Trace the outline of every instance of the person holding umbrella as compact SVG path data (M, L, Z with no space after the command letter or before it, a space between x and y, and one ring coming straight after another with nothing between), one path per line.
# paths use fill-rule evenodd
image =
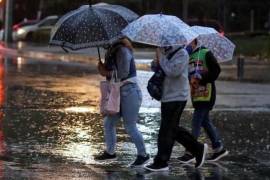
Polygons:
M116 126L121 117L122 118L125 130L131 138L135 145L137 149L138 154L136 160L130 165L133 167L140 166L148 162L150 158L146 151L145 146L142 135L138 130L136 123L138 122L138 115L142 100L142 94L140 89L137 83L136 76L136 68L134 59L133 54L133 48L131 42L126 38L122 38L111 46L107 51L105 57L105 62L103 63L100 61L98 64L98 70L101 75L106 77L107 80L111 80L113 71L116 71L117 77L123 84L120 90L120 113L113 115L106 115L104 119L104 129L106 149L103 153L95 157L95 160L111 160L116 158L115 148L116 142Z
M198 45L198 40L195 38L187 48L190 54L189 67L189 75L191 91L191 98L194 109L193 117L192 122L192 133L195 138L199 138L201 126L203 127L211 141L214 153L211 157L206 160L210 161L216 161L228 154L228 151L224 147L215 127L212 122L209 118L209 113L212 109L215 103L216 95L215 81L218 77L221 70L219 65L216 59L209 49ZM183 156L178 158L179 161L183 163L189 163L196 160L191 153L187 151Z
M199 142L185 129L179 125L180 118L187 101L189 92L188 69L188 64L189 56L187 51L182 47L196 37L196 35L190 31L190 27L178 18L174 16L159 14L154 15L145 15L129 24L122 32L133 41L146 44L157 46L156 59L152 64L153 65L152 69L160 68L164 71L165 77L162 83L161 112L161 122L158 135L158 151L153 163L145 166L145 169L152 171L165 171L169 170L168 164L175 141L179 142L181 144L193 154L196 158L196 162L195 167L197 168L202 166L207 152L207 144L203 144Z
M189 89L188 80L188 54L183 47L175 46L168 46L170 47L158 48L157 51L157 59L151 65L156 66L151 69L160 68L165 72L165 77L161 102L161 123L158 136L158 151L153 163L144 167L151 171L164 171L169 169L168 164L171 154L174 143L177 141L190 151L196 159L196 163L195 167L201 167L204 162L204 159L207 152L207 145L199 143L185 128L179 126L179 122L187 101Z
M126 39L119 39L123 37L121 30L127 26L131 22L139 17L136 13L122 6L105 4L92 5L92 1L90 0L88 5L84 5L77 9L69 12L63 16L56 24L51 33L50 43L48 44L62 47L66 52L67 49L74 50L96 47L98 51L99 59L98 69L100 74L109 80L112 75L112 70L115 69L117 76L123 83L121 90L121 112L113 116L106 116L104 120L106 150L100 155L95 157L96 160L108 160L116 158L115 149L116 140L115 127L118 120L122 117L125 129L135 144L138 152L138 155L132 166L138 166L144 164L149 160L149 156L146 152L144 142L141 134L138 130L136 124L138 118L138 114L142 99L141 92L136 82L136 70L131 43ZM101 63L100 51L100 47L110 47L106 53L105 64Z

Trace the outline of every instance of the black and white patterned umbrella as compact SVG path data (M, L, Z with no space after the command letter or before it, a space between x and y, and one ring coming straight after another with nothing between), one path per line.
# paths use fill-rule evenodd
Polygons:
M51 38L49 44L59 46L73 50L75 50L92 47L97 47L111 44L122 36L121 30L126 27L129 23L138 18L138 15L132 11L122 6L116 5L84 5L78 9L70 12L63 16L56 24L54 28L51 33Z

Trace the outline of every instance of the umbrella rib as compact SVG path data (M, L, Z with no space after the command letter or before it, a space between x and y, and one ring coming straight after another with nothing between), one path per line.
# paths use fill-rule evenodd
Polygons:
M110 37L106 28L108 27L104 25L103 21L101 21L101 22L103 26L106 31L105 31L107 35L108 39L112 40L111 41L110 43L111 43L117 39L121 36L121 32L120 30L120 34L115 37L111 38L113 37ZM129 23L124 17L120 16L117 12L113 11L110 11L106 9L101 9L103 10L107 11L106 10L112 13L114 13L114 17L115 16L124 21L125 21L126 25ZM99 17L101 17L100 15ZM115 23L114 21L113 23Z
M99 19L100 22L104 28L105 28L103 21L102 21L98 12L95 12L94 8L93 10L92 8L93 12L94 13L95 13ZM107 38L108 40L109 38L109 36L107 31L105 30L105 31Z
M56 24L55 26L56 28L51 36L51 41L55 35L57 31L65 21L67 21L70 17L80 13L83 9L83 8L80 9L72 11L63 17L59 19L59 20Z
M76 37L74 42L74 46L76 46L77 42L76 40L80 39L78 37L80 34L78 30L75 34L75 38ZM82 14L83 17L83 15L87 16L87 14L85 15L86 14ZM81 19L83 19L82 17ZM78 26L77 28L79 28ZM78 22L78 24L79 24L79 23Z
M161 30L161 38L159 38L160 40L159 44L162 46L162 43L161 45L163 38L164 40L164 34L165 32L163 28ZM162 18L164 16L159 17Z

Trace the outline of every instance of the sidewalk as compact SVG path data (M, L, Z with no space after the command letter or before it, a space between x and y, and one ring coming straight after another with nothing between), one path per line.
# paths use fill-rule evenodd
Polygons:
M0 52L5 54L12 55L20 56L29 58L38 59L50 59L64 61L71 61L83 63L87 63L90 61L98 59L98 53L97 48L91 48L74 51L68 50L68 53L64 51L61 47L54 46L50 46L45 44L38 44L23 42L19 42L17 43L10 44L7 46L2 44L0 47ZM155 48L135 48L134 53L135 59L142 60L152 60L155 55ZM220 65L225 68L232 68L236 66L234 60L229 62L223 63ZM254 60L248 60L248 66L252 65L261 66L266 64L264 63L254 63ZM104 56L104 49L100 47L101 57L102 59Z
M74 51L67 53L60 47L50 46L46 45L34 44L22 42L20 42L9 45L9 49L4 46L0 46L0 53L13 56L19 56L32 59L41 59L49 61L55 61L70 62L84 64L93 64L97 63L98 55L97 48L92 48ZM266 83L270 82L270 74L268 73L270 69L270 64L266 62L261 61L257 61L253 59L249 59L245 61L245 65L244 82ZM138 69L145 70L149 70L149 64L155 55L155 49L145 48L136 48L134 52L135 58L137 61ZM230 80L237 81L237 71L236 60L220 64L222 68L222 72L219 78L221 80ZM101 54L101 58L105 57L104 56L104 50L100 47Z
M249 64L245 66L245 77L255 81L258 83L242 82L236 81L236 65L230 62L226 64L221 64L222 68L222 72L217 83L217 102L216 107L220 109L228 109L243 110L266 111L270 111L270 85L257 82L268 82L270 66ZM6 48L0 45L0 53L10 56L20 56L29 59L41 59L51 61L79 63L91 66L97 63L97 58L98 56L96 48L89 49L66 53L60 47L55 47L31 45L19 43ZM135 49L135 56L137 65L139 70L149 70L149 63L154 55L154 49ZM151 72L140 71L139 75L142 82L141 87L146 89L146 84L147 80L150 76ZM102 58L105 53L101 50ZM153 106L158 108L158 103ZM191 107L190 101L188 106ZM145 108L149 108L147 104ZM148 97L143 97L147 99Z

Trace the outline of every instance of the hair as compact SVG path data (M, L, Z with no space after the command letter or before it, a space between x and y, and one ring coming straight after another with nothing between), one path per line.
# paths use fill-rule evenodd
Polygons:
M132 44L128 38L124 37L125 38L122 38L118 41L120 42L126 47L130 49L132 51L133 51L133 47Z
M197 46L198 45L198 41L196 37L194 40L194 42Z

